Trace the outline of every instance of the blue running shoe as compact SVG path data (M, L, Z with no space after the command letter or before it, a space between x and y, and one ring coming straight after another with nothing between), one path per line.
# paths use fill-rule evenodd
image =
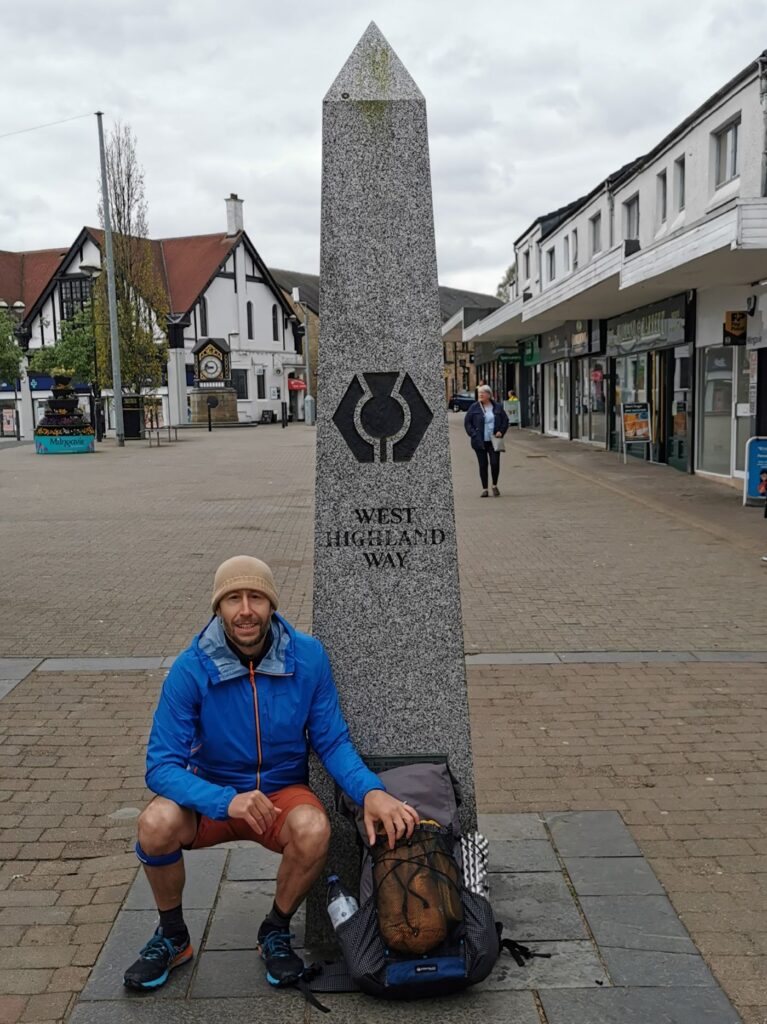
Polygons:
M259 946L260 954L266 965L266 979L271 985L278 986L295 984L305 971L304 961L292 950L291 941L293 937L290 933L277 930L272 930L265 933L259 932Z
M191 960L194 954L188 933L183 936L171 939L163 936L162 929L158 928L153 936L140 951L138 958L124 974L124 985L128 988L136 990L151 990L161 987L167 980L171 970Z

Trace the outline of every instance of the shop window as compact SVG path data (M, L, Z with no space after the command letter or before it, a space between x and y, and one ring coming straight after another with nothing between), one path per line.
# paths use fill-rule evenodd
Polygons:
M570 269L570 239L566 236L564 239L564 272L568 272Z
M266 396L265 381L265 374L262 368L261 370L257 371L256 379L257 387L257 400L264 400Z
M247 336L249 340L253 340L254 336L253 319L253 303L249 300L246 306L247 328Z
M639 240L639 195L637 194L623 204L624 212L624 240Z
M602 218L601 211L590 218L591 246L592 256L602 251L602 239L601 235L602 227Z
M245 369L232 369L231 374L232 380L232 384L236 391L238 400L247 400L249 396L248 391L248 371Z
M686 168L684 154L676 160L674 165L675 179L674 187L675 191L675 205L677 210L681 211L685 209L686 195L685 197L686 183Z
M530 276L530 253L529 249L524 252L523 258L524 276L525 281L529 280Z
M740 119L736 119L726 126L714 135L715 157L715 184L717 188L738 176L738 139Z
M572 268L574 272L578 267L578 236L577 229L572 230L572 243L571 247L572 251Z
M657 175L656 193L657 213L658 224L661 225L665 223L667 219L667 172L664 170Z

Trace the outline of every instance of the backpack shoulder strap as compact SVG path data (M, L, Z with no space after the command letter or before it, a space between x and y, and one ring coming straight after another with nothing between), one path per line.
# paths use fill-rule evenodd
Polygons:
M358 987L353 980L346 964L343 960L312 964L304 973L303 978L307 983L308 988L313 992L334 993L342 993L359 991Z

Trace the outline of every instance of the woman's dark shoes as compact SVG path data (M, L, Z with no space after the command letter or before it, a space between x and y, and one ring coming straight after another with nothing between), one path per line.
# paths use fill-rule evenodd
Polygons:
M480 497L484 498L488 497L488 490L486 489L482 491Z
M497 497L500 496L500 492L497 486L493 485L492 492L493 490L493 496Z

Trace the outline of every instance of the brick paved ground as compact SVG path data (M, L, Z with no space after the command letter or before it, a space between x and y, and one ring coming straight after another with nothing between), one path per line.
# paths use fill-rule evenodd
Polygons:
M767 1024L767 825L765 664L640 664L473 667L469 672L480 803L484 810L620 809L703 953L749 1024ZM1 655L167 654L181 647L206 616L206 592L212 569L232 549L256 548L274 563L288 616L304 627L310 622L312 456L309 430L292 428L191 435L169 449L107 449L93 460L39 460L24 446L0 451L0 545L3 561ZM522 435L504 459L503 499L479 500L471 454L454 416L452 425L467 650L767 650L764 591L767 571L759 562L765 523L726 488L635 464L626 469L612 456ZM132 812L143 804L143 748L161 672L67 675L37 672L0 700L0 798L4 812L0 858L0 1021L61 1021L96 957L135 872ZM506 613L497 612L496 593L508 593ZM64 592L55 617L50 601ZM122 573L123 588L110 585Z

